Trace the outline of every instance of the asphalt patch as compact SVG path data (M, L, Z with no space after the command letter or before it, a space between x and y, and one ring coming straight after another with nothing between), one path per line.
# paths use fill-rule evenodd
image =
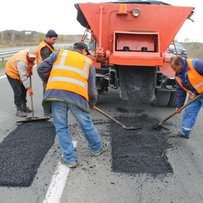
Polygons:
M166 154L167 150L172 147L168 140L168 136L170 132L164 129L158 131L153 129L154 125L159 123L157 119L144 114L135 117L123 116L117 117L117 121L118 120L123 123L127 126L141 127L143 129L132 131L134 130L126 130L114 123L112 123L111 127L112 147L112 170L115 172L126 173L134 175L146 173L151 175L156 176L164 174L173 173L173 169L168 161Z
M54 144L55 136L55 131L54 127L52 123L47 121L42 121L40 122L31 122L18 125L16 129L9 134L3 141L0 145L0 186L17 187L29 187L31 184L44 157L50 148Z

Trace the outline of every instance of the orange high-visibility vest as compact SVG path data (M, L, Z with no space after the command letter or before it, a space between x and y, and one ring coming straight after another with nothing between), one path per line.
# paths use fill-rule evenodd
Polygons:
M92 60L85 56L75 51L65 50L60 50L57 59L53 65L48 81L46 88L46 90L54 89L59 90L63 90L72 92L78 94L82 96L87 100L89 100L88 95L88 80L89 72L92 62Z
M23 50L13 55L7 62L5 66L5 71L8 76L14 79L20 80L19 72L17 66L17 62L20 61L24 61L27 65L28 66L27 71L27 75L31 75L32 73L32 68L34 64L29 62L28 57L27 59L28 52L27 50Z
M41 63L43 60L41 53L42 48L47 47L49 48L52 53L56 51L49 45L49 44L44 41L43 41L39 44L38 49L36 54L37 56L37 64Z
M200 75L193 66L192 64L192 60L190 59L187 60L188 68L188 72L187 70L188 78L190 83L198 93L202 93L203 91L203 76ZM187 92L189 93L189 96L190 98L194 97L194 93L193 93L188 89L183 86L179 77L176 76L176 80L181 87Z

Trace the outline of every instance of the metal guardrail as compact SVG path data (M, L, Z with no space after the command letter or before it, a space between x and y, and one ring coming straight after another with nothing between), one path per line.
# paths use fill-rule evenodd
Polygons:
M15 50L3 52L0 52L0 61L3 62L6 60L8 60L9 56L10 58L11 56L19 51L19 49L17 50L18 49Z
M0 50L0 61L3 62L7 60L8 60L8 58L12 56L14 54L21 50L22 50L21 46L20 48L12 48L9 50L10 49Z
M3 50L1 51L0 49L0 62L4 62L4 61L8 60L9 56L10 58L11 56L19 51L27 48L27 49L31 47L21 47L19 48L15 48L11 50L7 49L8 50ZM66 44L57 44L54 46L56 50L63 49L70 49L68 48L72 47L73 43L68 43Z

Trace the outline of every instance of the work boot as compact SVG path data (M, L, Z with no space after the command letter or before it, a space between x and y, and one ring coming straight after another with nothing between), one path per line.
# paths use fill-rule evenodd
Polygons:
M78 165L77 161L73 162L74 163L69 163L64 160L62 160L62 164L66 165L67 167L72 168L72 169L77 167Z
M177 132L175 135L176 138L184 138L189 139L189 136L184 135L180 132Z
M21 117L26 117L27 115L24 111L23 112L21 108L17 108L16 115L16 116Z
M106 151L110 149L110 147L109 143L106 143L102 144L102 146L100 150L96 152L92 152L92 155L96 157L101 155L102 154Z
M26 106L27 105L22 105L22 111L26 113L31 113L33 111Z

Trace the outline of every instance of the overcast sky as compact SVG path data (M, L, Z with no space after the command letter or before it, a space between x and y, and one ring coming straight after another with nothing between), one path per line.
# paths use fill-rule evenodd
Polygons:
M60 0L56 1L48 0L35 0L31 1L27 0L1 0L1 8L0 17L1 21L0 26L0 31L11 29L16 30L32 30L45 33L50 29L54 29L57 33L62 34L83 34L85 29L77 22L76 17L76 10L74 6L75 3L94 2L104 2L107 0ZM186 21L176 37L177 41L183 41L188 38L192 41L203 42L203 36L202 32L203 22L203 0L163 0L163 2L169 3L173 5L182 6L190 6L195 7L195 12L192 18L196 22ZM174 18L175 21L175 15Z

